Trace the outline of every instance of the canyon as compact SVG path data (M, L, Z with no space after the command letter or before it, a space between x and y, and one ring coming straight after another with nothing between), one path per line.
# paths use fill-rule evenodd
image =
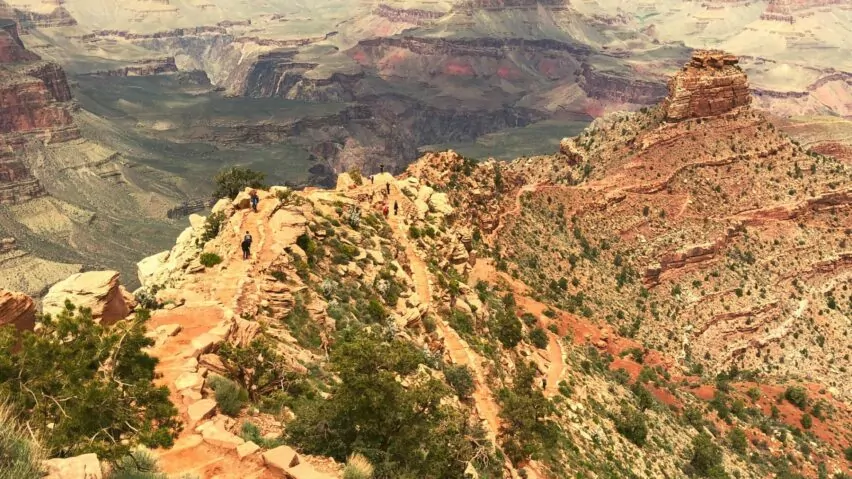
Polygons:
M238 163L266 173L270 181L293 186L332 185L340 172L358 168L367 173L384 167L397 174L424 152L452 147L467 157L505 159L554 151L560 137L578 132L595 118L614 111L647 108L667 97L669 74L678 71L694 47L719 44L734 55L751 81L734 92L734 102L744 101L743 88L751 88L753 105L793 124L802 119L809 135L825 136L809 118L848 115L850 99L847 47L849 2L684 2L672 0L650 3L532 1L508 2L393 1L356 3L324 0L310 6L274 1L250 8L234 0L203 2L129 2L106 10L87 0L52 2L22 0L0 6L3 22L3 140L0 149L0 196L11 212L0 233L17 239L16 268L35 257L65 270L111 265L128 275L139 254L152 252L154 238L116 249L91 245L105 232L115 204L121 212L142 211L142 220L123 213L129 231L144 223L173 233L177 228L173 212L204 204L212 176L222 167ZM55 233L74 246L45 249L44 236ZM112 184L133 191L133 201L112 201ZM22 222L19 218L31 200L39 216ZM765 17L781 10L797 17L792 23ZM77 189L68 184L68 170L87 178ZM27 288L28 293L44 292L50 280ZM57 215L59 228L44 226L51 215ZM826 149L847 148L827 141Z
M566 137L548 154L478 162L451 150L424 154L397 176L383 172L368 178L356 171L339 174L333 188L248 187L214 203L208 216L192 215L172 246L137 263L139 288L132 295L120 284L129 280L112 270L76 274L50 288L43 303L45 312L62 315L64 300L85 307L101 325L145 327L147 344L139 353L145 363L156 358L152 380L173 403L182 429L174 429L171 444L143 450L165 475L193 474L204 479L342 478L361 464L378 478L400 477L400 463L418 478L437 468L445 478L680 477L777 477L842 477L850 473L849 442L852 426L848 321L852 312L850 230L852 164L802 147L751 102L750 80L735 57L721 50L698 50L671 77L665 98L651 107L601 116L578 135ZM85 467L109 474L117 465L82 450L82 455L48 460L50 471ZM0 289L0 306L28 332L35 301ZM420 463L408 451L436 450L461 437L456 447ZM412 410L407 392L424 394L430 406ZM146 436L126 429L127 443L146 444ZM240 401L220 392L226 377ZM245 234L254 237L247 254L239 245Z

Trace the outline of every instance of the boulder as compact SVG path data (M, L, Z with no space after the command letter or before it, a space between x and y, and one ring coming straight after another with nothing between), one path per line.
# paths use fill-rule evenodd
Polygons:
M142 284L146 286L150 286L155 284L159 284L156 279L161 273L160 272L170 256L170 251L163 251L163 252L147 257L137 263L137 276Z
M124 287L119 284L119 273L115 271L94 271L75 274L51 287L43 301L43 312L55 315L61 313L65 308L66 299L79 308L90 308L94 319L106 324L111 324L126 317L136 305L132 296Z
M204 378L201 374L190 372L183 372L174 382L175 390L180 391L185 389L200 390L203 386L204 382Z
M249 441L237 446L236 452L237 451L238 458L242 459L250 455L255 453L260 450L260 446L259 446L253 442Z
M453 208L446 193L433 193L429 198L428 203L432 210L442 214L447 215L452 214Z
M190 347L187 351L186 357L197 357L201 355L212 351L225 340L221 337L210 333L204 333L192 339Z
M238 318L230 336L230 342L235 345L240 346L248 346L258 334L260 330L260 323L242 318Z
M205 368L209 371L222 376L227 375L227 369L224 364L222 360L218 355L214 354L202 354L198 360L198 365Z
M102 479L103 475L100 463L96 454L91 453L69 458L57 458L44 461L45 468L47 473L46 479Z
M352 177L348 172L344 172L337 176L336 191L348 191L356 186L355 182Z
M4 326L10 324L14 325L18 330L32 330L35 323L35 319L36 307L34 302L30 297L20 293L15 293L0 289L0 326Z
M214 413L217 405L215 400L211 399L202 399L190 405L187 410L189 418L191 424L195 424L203 420L211 417Z
M243 439L226 430L219 423L212 423L201 429L201 434L204 442L220 448L236 450L241 445L245 443Z
M251 199L249 193L250 189L245 190L247 191L240 192L232 202L232 205L236 210L247 209L251 206Z
M206 222L206 217L196 214L192 214L188 217L190 224L193 229L199 232L203 232Z
M211 213L221 213L228 217L232 216L235 210L234 210L231 199L226 198L222 198L217 201L211 209Z
M263 453L262 456L265 466L266 465L270 468L283 474L289 469L296 466L300 463L299 458L295 450L294 450L288 446L280 446Z

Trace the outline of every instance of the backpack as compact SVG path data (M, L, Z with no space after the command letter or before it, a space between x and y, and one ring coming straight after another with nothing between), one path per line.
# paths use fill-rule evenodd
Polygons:
M243 245L251 245L252 241L252 237L250 234L246 234L244 237L243 241Z

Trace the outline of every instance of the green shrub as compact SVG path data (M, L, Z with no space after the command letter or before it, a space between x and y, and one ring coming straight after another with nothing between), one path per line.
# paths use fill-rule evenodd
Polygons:
M752 401L758 401L762 396L762 394L759 388L755 387L751 387L747 392L747 394Z
M540 349L545 349L548 344L548 336L546 331L539 327L535 327L529 334L529 338L531 343Z
M520 320L516 317L514 313L505 311L499 311L495 318L496 322L495 332L498 339L506 348L513 348L522 340L522 326Z
M7 479L39 479L43 478L42 461L44 454L40 446L32 440L30 436L16 424L8 407L9 406L0 406L0 477Z
M551 448L559 449L558 426L546 418L553 412L553 406L544 396L540 388L535 385L536 367L532 364L526 364L519 362L510 388L503 388L498 395L498 400L501 406L500 416L504 421L504 432L503 449L509 459L516 465Z
M361 452L375 465L375 477L453 479L462 477L465 466L471 460L477 466L498 462L491 454L476 445L488 443L483 432L468 416L441 401L452 392L442 381L427 377L403 387L398 378L412 377L427 360L425 353L410 343L365 330L352 329L341 334L331 351L329 369L339 380L331 382L327 400L313 399L298 401L294 404L295 419L287 424L288 443L298 446L304 453L329 456L341 462L355 452Z
M362 455L354 452L347 460L347 464L343 472L343 479L373 479L374 468L368 459Z
M217 212L211 214L206 218L202 235L198 242L200 246L217 237L225 220L225 215L221 212Z
M217 375L211 375L207 381L209 385L214 392L216 401L219 408L222 412L230 416L237 416L248 401L248 395L247 391L234 381Z
M254 424L250 422L244 422L241 427L240 435L244 440L253 442L265 449L272 449L283 444L281 438L268 439L263 436L259 428Z
M629 372L624 368L619 368L612 372L613 378L620 384L625 385L629 382L631 378Z
M469 399L475 389L474 378L469 368L464 365L447 365L443 371L448 384L455 390L459 398L464 399Z
M732 450L740 454L745 454L747 450L748 446L748 441L745 433L742 429L738 428L734 428L730 430L727 436L728 441Z
M656 405L656 399L649 390L644 387L638 380L631 388L631 390L635 396L639 409L643 411L649 409L653 409Z
M627 407L623 407L619 415L614 418L616 429L619 433L631 442L640 447L644 446L648 433L648 427L646 422L644 413L640 411Z
M449 323L451 327L460 333L471 335L474 334L473 318L468 314L461 311L455 310L450 314Z
M409 234L410 238L415 239L419 239L422 235L422 233L420 229L413 225L411 225L409 229Z
M264 184L265 174L246 168L236 167L232 167L221 171L215 176L214 181L216 188L213 194L213 198L222 198L227 197L233 199L242 191L246 188L263 188Z
M219 264L223 261L219 255L215 253L206 252L201 254L199 260L202 265L208 268L215 266Z
M813 424L813 422L812 418L810 414L804 413L801 419L801 424L803 428L807 430L811 428Z
M807 392L803 387L799 386L791 386L786 389L784 394L784 398L789 402L797 407L802 410L806 409L808 399Z
M845 448L843 452L844 452L844 456L847 461L852 462L852 446L848 446L850 447Z
M27 417L29 427L43 439L43 445L48 455L72 456L92 452L106 460L115 460L124 456L139 443L152 447L170 447L180 427L176 410L170 402L168 388L153 386L154 371L157 360L146 353L144 349L153 345L153 340L147 337L146 321L151 317L146 310L139 310L131 319L120 321L108 328L92 320L91 309L77 309L68 302L65 309L55 317L44 315L39 330L20 333L13 327L0 328L0 396L5 397L14 414ZM56 398L77 398L59 403Z
M363 178L360 168L354 167L348 171L348 174L352 180L355 185L360 186L363 184Z
M168 479L167 475L160 472L156 459L148 451L139 450L130 453L115 463L110 471L105 475L105 479Z
M708 434L703 432L693 438L689 466L694 474L703 477L719 479L728 477L723 466L723 452L721 448L713 442L712 437Z

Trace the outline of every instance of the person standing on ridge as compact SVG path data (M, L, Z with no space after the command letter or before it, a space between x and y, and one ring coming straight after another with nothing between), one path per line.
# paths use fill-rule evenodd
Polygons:
M253 211L255 212L259 211L257 209L259 201L259 198L256 190L252 190L250 193L250 200L251 206Z
M241 244L243 255L243 259L249 259L251 255L251 250L250 250L252 242L252 237L248 230L246 233Z
M390 195L390 190L391 186L389 181L387 184L386 182L386 191L387 195Z
M380 173L383 173L384 171L384 166L385 166L384 164L380 164Z
M394 216L398 216L398 205L397 201L394 201L393 210L394 208Z

